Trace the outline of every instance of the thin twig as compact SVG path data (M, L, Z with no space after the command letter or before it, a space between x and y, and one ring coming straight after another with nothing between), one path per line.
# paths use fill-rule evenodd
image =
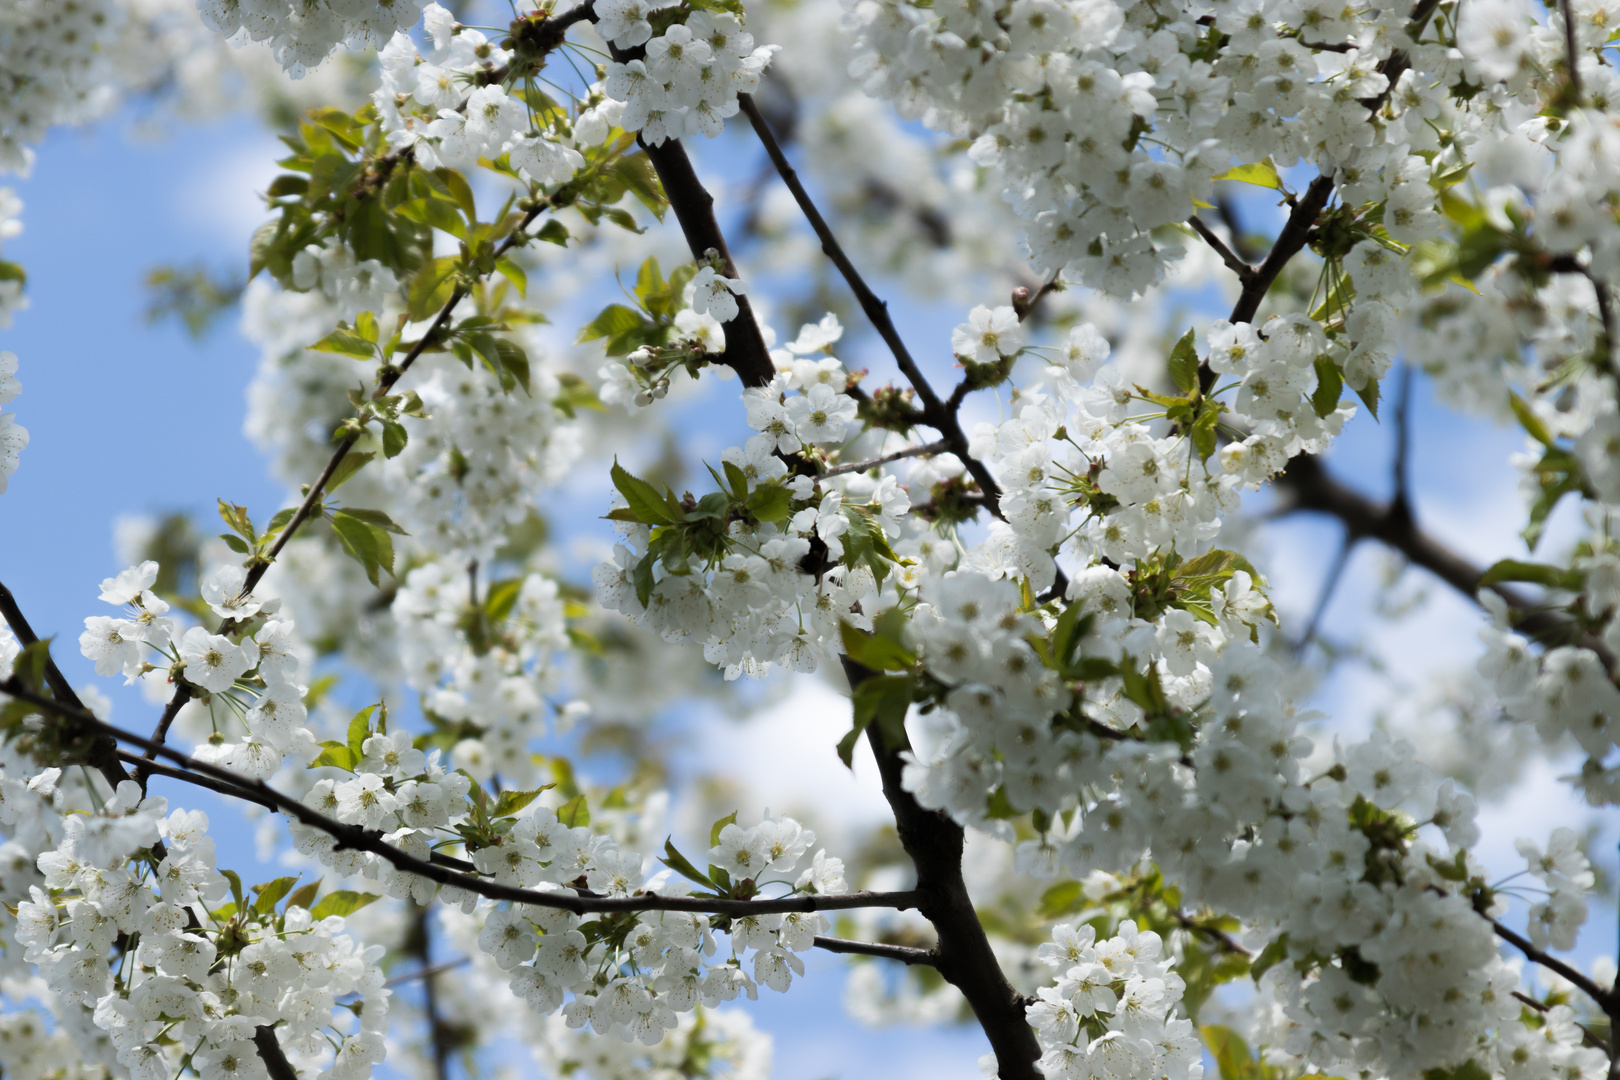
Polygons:
M382 985L386 988L393 988L420 979L430 979L435 976L465 966L471 962L471 958L464 956L456 959L389 978Z
M1206 925L1178 910L1173 913L1178 923L1191 932L1204 935L1213 940L1222 951L1235 955L1246 957L1253 957L1252 951L1238 942L1225 932L1217 928Z
M1588 1045L1593 1048L1601 1050L1607 1055L1611 1053L1609 1042L1594 1033L1583 1024L1576 1022L1576 1026L1581 1030ZM1511 995L1522 1003L1539 1012L1544 1013L1550 1011L1550 1006L1531 997L1515 989Z
M922 373L894 326L885 302L875 295L853 264L810 197L774 136L767 122L750 95L741 94L738 100L770 158L820 242L824 252L843 276L865 314L886 344L898 365L923 403L922 421L940 432L984 493L987 508L999 518L1000 488L987 467L968 453L968 440L954 408L948 407Z
M893 461L905 458L943 453L951 451L950 444L943 439L935 442L911 447L872 459L835 466L820 474L820 478L824 478L851 473L859 473Z
M864 942L818 935L813 940L816 947L836 953L868 956L894 960L910 965L932 965L937 958L932 950L888 944Z
M1393 475L1393 495L1387 512L1393 514L1405 514L1409 519L1413 517L1410 493L1410 463L1412 368L1407 364L1401 364L1394 419L1395 431L1395 443L1392 467Z
M1241 284L1246 284L1255 272L1255 268L1250 265L1233 252L1217 234L1195 214L1187 222L1221 257L1226 266L1236 274Z
M1347 529L1343 537L1333 563L1323 583L1305 631L1293 648L1294 656L1302 654L1316 636L1321 621L1347 565L1357 538Z
M1018 322L1023 323L1033 314L1045 297L1060 289L1058 271L1054 271L1051 275L1037 290L1033 295L1023 297L1019 296L1028 290L1021 288L1015 292L1013 306Z
M1528 939L1493 919L1491 925L1497 936L1517 948L1530 960L1559 975L1586 994L1606 1013L1612 1014L1617 1005L1616 996L1613 992L1604 990L1587 976L1571 966L1539 949Z

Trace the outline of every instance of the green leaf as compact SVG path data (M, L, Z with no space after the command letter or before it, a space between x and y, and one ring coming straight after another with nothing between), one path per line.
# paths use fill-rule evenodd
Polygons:
M348 330L336 329L309 347L310 350L328 352L352 357L363 360L371 360L377 356L377 351L373 343Z
M422 267L412 279L407 298L407 310L412 320L418 322L427 321L437 315L446 304L455 290L456 280L460 267L459 261L456 257L446 256L434 259Z
M637 597L644 609L648 606L651 591L655 587L654 572L657 561L656 556L649 553L639 560L633 574L634 584Z
M730 462L722 462L727 485L737 499L747 499L749 486L746 475L741 468Z
M629 331L641 329L651 325L647 319L639 312L622 304L614 304L608 306L589 323L582 327L576 339L577 344L604 337L611 338L620 336Z
M438 198L416 198L397 206L394 212L407 219L440 230L465 242L469 239L466 225L461 216L451 204Z
M345 744L333 740L320 743L324 750L307 767L311 769L330 766L352 772L358 759Z
M1314 364L1319 384L1311 396L1312 408L1320 418L1325 418L1336 410L1343 387L1343 378L1339 368L1328 354L1323 354L1316 357Z
M236 553L246 555L251 553L253 549L241 538L233 534L219 534L220 539L225 542L227 546Z
M555 219L548 219L535 235L540 240L565 247L570 236L566 227L559 221Z
M1190 432L1191 439L1201 461L1206 462L1214 453L1218 444L1217 431L1221 410L1216 402L1209 401L1201 411Z
M864 507L844 505L841 510L849 524L844 537L845 553L842 561L849 566L866 565L881 584L892 565L900 560L892 550L875 516Z
M272 912L279 901L290 892L298 880L299 875L278 878L266 883L252 886L253 891L257 894L252 910L260 915Z
M916 655L905 647L900 632L906 616L897 609L891 609L880 616L870 634L845 621L840 620L840 638L845 654L874 672L908 669L916 664Z
M496 261L496 270L509 281L518 291L520 295L526 298L527 280L527 275L522 266L509 256L504 256Z
M364 755L363 744L371 734L371 717L379 705L374 704L359 711L352 717L347 729L346 744L357 763Z
M308 910L318 894L321 882L317 880L299 888L288 895L286 908L298 907Z
M401 453L408 443L408 433L404 425L397 421L380 419L384 457L391 459Z
M711 848L719 845L721 833L728 824L735 824L739 812L735 810L728 815L717 820L712 824L709 841Z
M244 909L246 905L242 882L238 874L231 870L226 869L219 872L227 879L238 911Z
M700 871L683 855L674 847L670 838L666 838L665 855L660 861L692 882L711 889L717 889L716 885L707 875Z
M585 794L580 794L563 804L556 812L558 821L570 828L589 826L590 816Z
M768 483L759 485L746 499L745 506L749 513L759 521L781 523L791 515L792 494L787 489L778 485Z
M1048 888L1042 895L1038 911L1039 917L1044 920L1051 920L1083 910L1087 903L1082 884L1078 881L1070 880L1061 882Z
M317 921L330 916L347 916L379 899L381 896L350 890L337 890L320 899L310 911L311 916Z
M1173 381L1184 393L1191 394L1198 387L1199 364L1195 344L1195 330L1189 329L1177 342L1171 351L1168 361L1169 371Z
M1274 164L1268 158L1260 162L1236 166L1211 178L1216 181L1225 180L1240 182L1279 191L1283 189L1282 181Z
M1580 571L1551 565L1504 558L1487 569L1478 582L1479 588L1502 582L1527 582L1551 588L1579 591L1584 579Z
M838 744L839 757L848 767L852 767L852 756L855 743L861 734L875 721L891 748L902 748L906 743L904 721L912 700L912 679L910 675L884 675L865 679L853 690L853 728Z
M432 176L440 181L466 217L469 224L478 221L474 196L469 183L458 171L446 167L433 170Z
M656 525L675 525L684 518L670 506L670 499L651 484L632 475L622 468L615 460L610 473L615 486L625 498L631 510L645 523Z
M407 535L404 530L394 523L387 513L377 509L347 507L339 512L363 521L375 528L397 535Z
M370 583L375 587L379 585L379 572L385 570L392 576L394 559L391 541L385 531L376 528L346 511L335 511L329 519L346 552L362 566Z
M543 792L555 785L547 784L534 789L524 790L508 790L501 792L491 813L491 817L501 817L516 814L527 806Z
M1248 1046L1240 1035L1221 1025L1207 1025L1198 1029L1218 1068L1220 1080L1257 1080L1261 1075L1259 1063L1252 1058Z
M610 172L617 179L645 206L662 222L668 204L658 177L646 153L640 152L622 158L611 167Z
M1257 985L1265 973L1272 967L1286 958L1288 951L1288 935L1285 933L1274 939L1255 957L1250 966L1249 974Z
M1357 394L1374 418L1377 420L1380 397L1379 380L1372 378L1368 378L1363 388L1356 390Z
M337 466L327 484L325 491L328 495L336 490L375 457L375 453L368 451L355 451L351 450Z
M1509 390L1510 406L1514 414L1529 435L1548 448L1555 448L1555 441L1550 431L1528 403L1515 392Z

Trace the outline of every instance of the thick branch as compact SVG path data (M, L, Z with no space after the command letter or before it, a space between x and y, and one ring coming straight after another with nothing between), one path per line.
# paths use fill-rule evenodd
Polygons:
M384 841L381 834L332 819L261 781L197 759L152 740L101 721L92 714L33 691L14 676L0 682L0 691L71 721L87 734L104 735L154 752L182 768L164 774L191 783L193 774L214 782L199 785L256 802L331 836L341 848L374 853L400 870L492 899L567 910L576 914L649 911L685 911L741 916L880 907L903 910L919 906L919 895L916 891L819 894L748 900L703 896L663 896L650 893L624 897L605 896L581 891L548 892L505 885L409 855Z
M658 176L695 260L702 261L710 249L718 252L725 264L727 277L737 278L739 274L713 210L714 198L700 182L684 148L678 140L670 139L656 146L641 143ZM775 375L775 368L747 296L736 296L738 315L724 325L726 348L720 359L735 370L746 387L766 386Z
M933 965L937 959L933 951L919 948L879 943L871 943L818 935L814 939L814 946L831 952L875 957L899 961L908 965Z
M274 1027L270 1025L262 1025L257 1027L253 1038L258 1054L265 1066L270 1080L299 1080L298 1074L287 1059L278 1042Z
M940 432L950 449L962 462L984 493L987 508L998 517L1000 489L987 467L968 452L968 440L956 413L962 399L954 394L949 404L941 400L914 360L891 320L886 303L874 294L846 254L791 166L765 119L750 95L744 94L738 96L742 111L746 114L781 177L821 243L824 252L844 278L870 322L888 346L896 362L923 402L922 421Z
M889 746L876 723L866 731L879 767L884 794L894 815L898 837L917 870L917 908L934 926L938 939L932 963L943 977L961 991L986 1034L997 1057L1000 1080L1037 1080L1038 1044L1025 1016L1023 999L1009 983L996 958L977 915L962 873L964 830L943 813L922 808L902 785L902 746ZM845 658L844 665L852 685L857 685L872 673Z

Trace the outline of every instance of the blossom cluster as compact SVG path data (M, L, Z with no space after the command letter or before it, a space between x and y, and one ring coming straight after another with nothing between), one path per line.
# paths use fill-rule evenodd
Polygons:
M739 110L738 94L753 94L777 46L754 47L754 37L745 31L738 16L725 11L692 11L654 36L649 18L674 6L666 0L604 0L595 6L597 31L621 52L639 48L644 57L609 63L603 88L610 98L624 104L619 123L626 131L637 132L651 146L687 135L719 136L725 120Z
M204 24L237 46L249 41L266 43L287 75L297 79L322 62L340 44L351 48L380 47L391 35L416 23L423 9L420 0L216 0L199 0L197 6Z
M1202 1074L1201 1049L1191 1022L1176 1011L1185 987L1158 935L1126 919L1112 938L1099 942L1091 925L1059 924L1053 928L1052 941L1037 949L1038 959L1061 972L1054 986L1041 988L1026 1012L1039 1040L1042 1052L1038 1067L1047 1080L1090 1080L1094 1077L1154 1076L1178 1080L1196 1080Z
M511 63L512 53L493 43L481 32L458 24L448 10L433 2L423 9L424 26L434 49L424 58L408 33L395 32L379 53L382 79L372 98L391 145L397 151L409 150L424 167L470 167L480 158L495 159L507 154L512 168L529 183L547 185L565 182L585 163L577 147L599 143L616 120L616 108L603 107L580 114L571 125L554 108L539 109L522 94L484 76Z
M27 429L16 423L14 412L0 413L0 493L4 492L9 478L17 469L21 450L27 446L29 438ZM0 404L6 404L14 400L21 390L21 383L15 376L18 365L18 357L13 353L0 350Z
M400 660L410 686L423 695L424 712L438 720L479 734L463 739L452 748L451 759L481 781L497 773L507 782L526 787L539 781L530 745L544 731L548 708L554 713L557 728L564 729L578 716L578 706L551 705L559 691L561 654L568 648L564 608L556 582L534 573L499 587L512 594L509 610L480 635L476 648L460 630L468 616L489 618L488 606L478 608L463 569L439 560L411 569L392 606L399 633Z
M290 905L281 914L258 903L248 908L237 884L235 902L215 908L232 893L226 878L216 871L214 847L203 812L167 809L166 799L145 796L134 781L124 781L97 814L70 814L60 820L60 843L38 856L42 880L17 907L17 939L49 988L64 1001L92 1011L95 1026L108 1035L119 1062L137 1080L173 1077L180 1059L187 1056L206 1080L265 1075L253 1038L257 1026L276 1025L283 1050L298 1064L324 1067L332 1080L363 1080L383 1057L388 997L378 963L383 947L357 945L337 914L318 919L307 908ZM117 938L122 944L116 979L106 960ZM31 792L48 800L50 787L34 784Z

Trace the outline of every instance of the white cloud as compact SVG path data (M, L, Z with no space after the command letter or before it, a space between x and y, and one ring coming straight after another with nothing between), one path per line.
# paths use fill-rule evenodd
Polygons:
M275 176L283 171L274 163L286 153L285 146L261 132L251 139L223 146L206 157L207 166L194 172L174 192L173 214L181 226L217 242L221 250L244 253L253 233L269 216L262 196Z

